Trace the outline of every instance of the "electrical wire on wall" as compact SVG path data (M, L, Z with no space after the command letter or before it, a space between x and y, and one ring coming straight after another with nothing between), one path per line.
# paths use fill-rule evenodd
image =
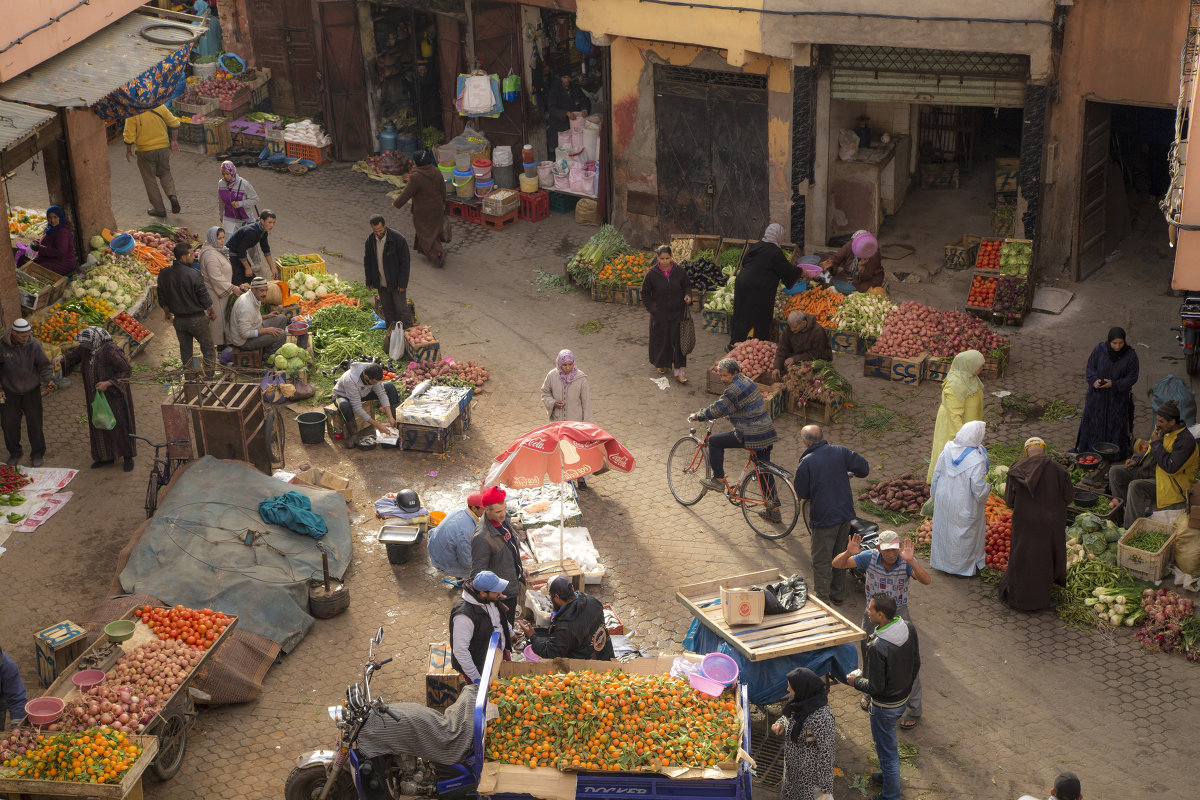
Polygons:
M1184 223L1178 220L1182 210L1186 163L1184 143L1190 114L1188 91L1195 80L1197 65L1194 61L1190 66L1187 61L1188 52L1195 43L1185 41L1180 56L1180 88L1175 117L1175 137L1168 152L1168 168L1170 176L1170 185L1159 205L1170 228L1169 235L1169 246L1175 246L1179 230L1194 231L1200 230L1200 225Z

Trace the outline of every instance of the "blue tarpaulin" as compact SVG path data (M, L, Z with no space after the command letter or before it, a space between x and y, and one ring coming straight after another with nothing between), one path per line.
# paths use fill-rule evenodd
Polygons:
M785 699L787 691L787 674L797 667L806 667L821 677L828 674L843 682L846 674L858 667L859 655L858 647L853 644L844 644L786 656L782 656L763 661L750 661L708 628L694 619L682 643L685 649L700 654L719 652L732 657L739 666L739 682L748 685L750 703L765 705Z
M321 576L323 550L329 554L330 575L341 578L353 556L350 526L344 498L338 493L296 485L291 488L309 497L313 511L323 517L329 532L319 540L264 522L258 512L259 502L278 495L285 484L243 464L223 461L206 456L193 463L172 482L157 511L133 549L118 579L125 592L150 594L168 604L199 608L209 607L239 616L239 628L273 640L286 652L295 647L314 623L308 611L308 578Z

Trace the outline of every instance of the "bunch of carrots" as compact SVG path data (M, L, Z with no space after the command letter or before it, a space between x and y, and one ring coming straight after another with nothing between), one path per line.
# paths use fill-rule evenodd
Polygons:
M834 317L845 298L841 293L831 287L821 287L807 290L790 298L785 307L785 316L795 309L813 315L820 326L826 328L835 328Z
M139 242L134 247L133 253L151 274L157 275L163 269L169 265L168 259L160 250L150 247Z
M360 302L357 298L352 298L340 293L332 293L311 301L301 301L301 312L306 315L311 315L322 308L333 305L340 304L356 308L360 306Z

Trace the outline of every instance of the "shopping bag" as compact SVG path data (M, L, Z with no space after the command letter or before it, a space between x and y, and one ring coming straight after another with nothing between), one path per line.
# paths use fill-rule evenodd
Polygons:
M515 74L510 67L508 75L502 80L502 97L504 101L509 102L519 99L522 91L522 81L520 76Z
M404 357L405 351L405 340L402 322L396 322L388 332L387 350L389 357L394 361L399 361Z
M97 391L92 402L92 408L91 423L93 427L99 430L113 430L116 425L116 420L114 415L103 391Z
M694 349L696 342L696 338L694 322L689 308L685 308L685 313L680 325L680 339L681 351L685 356L691 353Z

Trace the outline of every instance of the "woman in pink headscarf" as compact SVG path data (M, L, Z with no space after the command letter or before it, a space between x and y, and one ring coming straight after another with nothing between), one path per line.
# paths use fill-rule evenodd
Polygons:
M541 389L542 401L548 412L550 421L574 421L593 422L587 375L575 365L575 360L571 350L561 350L556 359L556 367L547 374Z
M218 192L221 221L227 238L239 229L257 218L256 209L258 195L250 182L238 175L235 164L228 160L221 163L221 177L218 184Z

